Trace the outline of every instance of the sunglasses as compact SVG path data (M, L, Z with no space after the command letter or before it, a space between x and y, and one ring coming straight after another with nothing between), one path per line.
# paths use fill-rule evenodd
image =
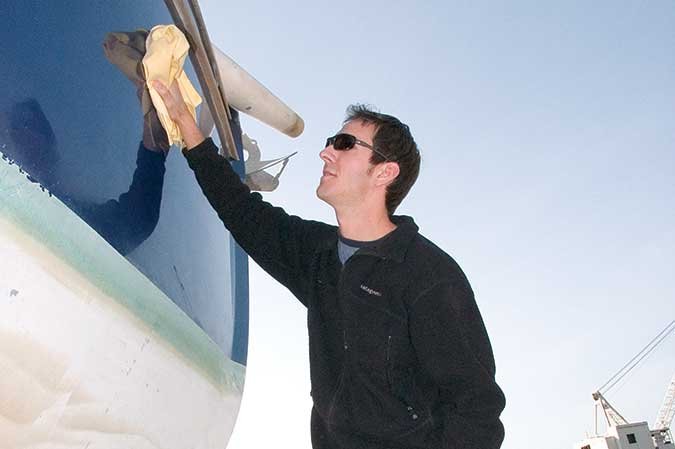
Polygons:
M345 151L353 149L355 145L359 145L368 148L382 157L387 161L390 161L390 159L371 145L365 142L358 139L354 136L350 134L340 133L327 138L325 147L328 147L332 145L335 150L341 151Z

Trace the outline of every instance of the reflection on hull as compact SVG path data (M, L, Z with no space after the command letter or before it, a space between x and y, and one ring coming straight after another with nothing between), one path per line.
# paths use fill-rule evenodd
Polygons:
M244 367L225 357L219 347L161 291L66 206L3 160L0 165L0 321L0 440L2 447L21 448L187 448L223 448L233 427L243 389Z

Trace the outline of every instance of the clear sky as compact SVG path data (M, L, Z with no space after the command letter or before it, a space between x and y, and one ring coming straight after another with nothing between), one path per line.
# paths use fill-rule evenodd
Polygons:
M675 316L675 47L675 4L672 0L539 2L397 1L201 1L212 40L305 118L306 131L294 140L244 117L243 129L259 141L264 157L278 157L299 149L281 179L279 190L264 197L295 215L335 223L332 210L314 196L322 165L318 156L326 137L339 129L348 103L369 103L409 124L423 155L420 179L398 211L413 216L424 234L458 260L472 284L495 350L498 381L507 395L505 449L535 448L568 449L593 429L593 402L590 395ZM251 318L248 372L242 410L229 448L310 448L309 417L311 408L305 311L289 292L251 263ZM675 370L675 337L669 339L608 398L627 419L653 423L666 387Z

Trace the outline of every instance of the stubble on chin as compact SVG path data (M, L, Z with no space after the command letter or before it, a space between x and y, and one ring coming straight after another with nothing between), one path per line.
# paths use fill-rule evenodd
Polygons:
M319 181L319 183L316 189L316 196L322 201L329 205L331 205L331 203L329 199L330 194L326 191L327 187L328 186L324 185L323 181Z
M320 181L315 191L316 196L323 201L326 201L322 192L322 186L321 181Z

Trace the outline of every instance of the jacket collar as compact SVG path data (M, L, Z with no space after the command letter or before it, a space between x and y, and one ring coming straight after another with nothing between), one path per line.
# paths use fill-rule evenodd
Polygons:
M410 216L392 216L391 220L397 227L376 246L362 248L358 250L358 254L371 255L387 259L391 259L399 262L403 262L408 248L414 237L417 235L418 227Z

